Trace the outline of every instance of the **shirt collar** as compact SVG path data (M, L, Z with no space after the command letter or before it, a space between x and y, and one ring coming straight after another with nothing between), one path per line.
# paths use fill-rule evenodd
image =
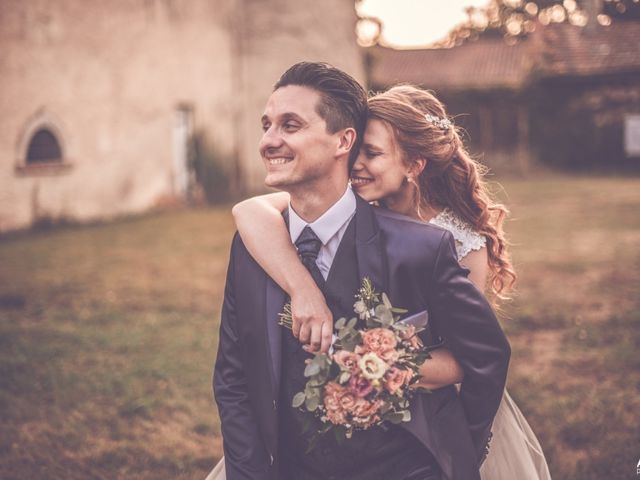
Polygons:
M292 242L295 243L305 226L309 225L324 245L331 239L352 216L356 208L356 202L355 195L349 185L342 197L315 221L309 224L300 217L289 204L289 231Z

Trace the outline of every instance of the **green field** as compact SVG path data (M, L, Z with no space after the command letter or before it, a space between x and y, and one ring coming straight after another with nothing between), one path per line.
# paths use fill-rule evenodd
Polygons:
M228 207L156 214L107 224L12 235L0 241L0 479L202 479L221 454L218 420L210 389L224 276L233 227ZM513 211L507 229L513 244L514 260L520 277L518 296L503 310L503 324L514 347L508 388L538 434L547 455L554 480L633 479L640 454L640 329L640 179L550 177L504 181L501 196Z

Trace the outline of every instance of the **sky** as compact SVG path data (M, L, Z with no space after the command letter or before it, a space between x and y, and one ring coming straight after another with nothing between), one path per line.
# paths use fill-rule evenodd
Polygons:
M444 38L450 29L467 18L464 9L469 6L479 7L487 4L489 0L363 0L357 10L361 16L373 16L379 18L383 23L383 41L385 45L401 48L406 48L424 46Z

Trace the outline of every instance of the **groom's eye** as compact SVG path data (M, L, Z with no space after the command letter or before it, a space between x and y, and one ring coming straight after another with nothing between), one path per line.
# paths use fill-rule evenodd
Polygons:
M283 125L283 129L286 131L294 131L298 128L299 128L298 124L294 123L288 122Z

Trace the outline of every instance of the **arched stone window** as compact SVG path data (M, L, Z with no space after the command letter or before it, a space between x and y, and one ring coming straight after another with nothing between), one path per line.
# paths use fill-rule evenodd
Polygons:
M54 134L49 130L45 128L42 128L33 135L30 141L27 152L26 161L26 165L48 162L62 162L62 155L60 145Z
M60 120L42 108L28 119L23 130L19 136L16 169L17 173L26 175L57 174L68 170L71 165L66 147L65 137Z

